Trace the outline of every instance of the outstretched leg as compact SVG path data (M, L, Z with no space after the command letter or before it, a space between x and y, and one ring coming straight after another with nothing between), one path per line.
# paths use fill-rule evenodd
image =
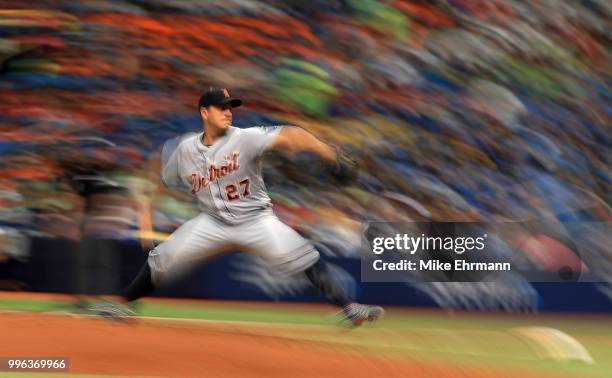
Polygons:
M187 273L194 266L194 262L203 260L222 252L227 245L227 236L223 225L206 214L201 214L184 224L173 233L170 238L159 245L149 252L147 260L133 280L120 294L120 303L114 303L107 301L97 304L93 310L98 314L112 319L121 320L134 314L127 305L149 294L154 291L156 287L164 286Z
M338 280L327 264L320 258L320 254L312 244L287 225L281 222L270 210L252 221L235 227L233 234L240 245L247 246L250 251L263 258L268 264L271 271L281 276L287 276L303 272L310 281L329 302L342 308L342 317L348 321L357 326L365 321L374 321L383 315L384 311L381 307L364 305L355 303L354 299Z

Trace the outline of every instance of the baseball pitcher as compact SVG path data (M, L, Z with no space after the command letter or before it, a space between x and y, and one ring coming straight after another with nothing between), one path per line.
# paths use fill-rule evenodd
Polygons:
M262 157L267 150L280 150L291 153L313 151L328 163L330 173L343 183L356 178L356 165L340 152L319 140L303 129L291 126L238 128L232 126L232 109L241 105L241 100L230 96L228 90L211 87L201 96L198 106L204 128L203 132L185 137L165 146L162 152L162 179L165 185L184 188L197 198L202 212L178 228L167 240L150 251L148 259L135 279L121 294L126 303L134 301L179 276L196 263L223 252L238 250L256 254L266 261L273 272L284 275L305 274L315 287L332 303L342 308L343 319L354 325L376 320L385 313L381 307L356 304L333 276L313 245L275 216L262 176ZM129 315L128 308L120 305L105 305L97 310L101 315L114 318L122 318Z

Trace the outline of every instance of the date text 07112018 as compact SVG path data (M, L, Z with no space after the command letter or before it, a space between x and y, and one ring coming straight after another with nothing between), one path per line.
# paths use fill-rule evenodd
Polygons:
M0 372L17 371L34 371L32 372L41 371L69 371L69 359L65 357L0 357Z

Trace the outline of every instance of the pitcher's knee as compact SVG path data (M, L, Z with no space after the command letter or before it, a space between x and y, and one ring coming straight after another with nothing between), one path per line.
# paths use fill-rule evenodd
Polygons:
M153 249L149 252L147 261L149 265L151 272L151 278L153 285L157 287L162 286L163 282L167 282L169 274L172 269L172 262L170 256L166 255L160 245Z
M320 257L319 253L313 246L309 249L304 251L298 251L276 258L271 261L272 269L271 269L274 275L283 276L289 276L304 271L316 263Z

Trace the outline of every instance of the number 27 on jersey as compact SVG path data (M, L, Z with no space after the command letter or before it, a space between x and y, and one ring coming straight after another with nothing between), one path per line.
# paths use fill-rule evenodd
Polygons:
M250 181L248 177L240 181L238 185L234 184L229 184L225 186L225 191L228 201L232 201L250 196Z

